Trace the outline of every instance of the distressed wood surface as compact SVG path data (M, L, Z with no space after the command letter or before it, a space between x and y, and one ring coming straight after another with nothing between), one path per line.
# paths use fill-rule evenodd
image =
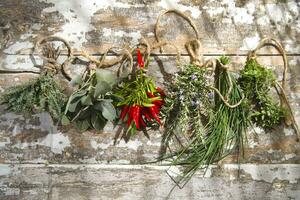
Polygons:
M133 46L138 42L139 38L144 37L153 43L154 39L154 26L157 17L161 11L170 8L179 9L193 19L200 33L205 60L225 54L231 55L233 69L241 69L246 58L245 54L256 46L259 40L265 36L274 37L280 41L288 54L289 66L287 82L287 93L296 116L296 120L300 125L300 36L300 3L296 0L252 0L248 1L236 0L209 1L165 0L91 0L87 1L81 0L74 1L60 0L1 0L0 5L0 70L29 70L40 71L35 65L41 63L37 56L34 61L29 55L34 44L39 38L53 34L67 38L77 53L83 48L93 54L103 53L107 47L117 44ZM157 131L150 131L150 141L141 133L131 139L127 144L123 141L113 144L116 129L109 123L102 132L90 131L80 133L72 125L64 127L55 125L47 113L43 113L30 116L5 112L4 106L0 106L0 199L139 199L166 199L174 184L164 171L170 167L160 165L168 163L145 164L158 156L161 149L161 133ZM236 164L236 156L233 155L211 167L203 178L201 170L183 190L176 188L168 199L300 199L300 145L292 128L281 125L274 130L266 132L256 127L257 136L249 130L249 142L240 166ZM163 55L156 51L149 69L149 75L153 76L157 84L163 87L172 78L171 74L177 71L174 48L165 48L169 56ZM160 35L176 43L185 55L184 42L195 35L185 21L173 15L163 17ZM259 51L263 55L258 59L268 66L272 66L280 79L282 71L282 60L272 48L265 48ZM0 74L0 95L10 86L22 83L37 76L26 74ZM69 67L72 75L81 73L85 66L74 64ZM63 84L68 93L73 89L67 84ZM189 61L188 56L182 56L185 62Z
M114 44L124 45L126 43L135 44L141 36L154 41L153 32L157 17L162 10L172 8L178 9L190 16L194 20L199 31L205 53L244 53L255 47L259 40L265 36L277 38L282 42L287 52L293 54L298 54L300 49L299 26L299 1L289 1L272 0L264 1L259 0L243 1L226 0L220 1L200 1L160 0L148 1L92 0L87 2L83 0L72 1L50 0L45 1L31 0L2 0L0 5L2 45L2 51L7 54L28 53L28 48L32 47L37 38L55 34L63 37L71 41L73 47L79 50L83 47L95 52L102 51ZM183 50L185 40L195 36L190 27L182 19L169 15L162 19L162 30L160 35L176 43Z

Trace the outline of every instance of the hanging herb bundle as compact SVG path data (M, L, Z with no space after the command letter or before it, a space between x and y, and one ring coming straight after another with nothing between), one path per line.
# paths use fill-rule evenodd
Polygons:
M53 73L46 73L41 75L37 78L23 85L16 86L8 89L3 95L1 99L2 103L7 105L7 110L17 112L28 114L43 112L48 111L54 119L59 120L62 113L61 109L62 109L67 98L62 92L60 87L53 78Z
M59 48L54 48L54 45L47 44L43 49L43 55L40 55L46 63L44 63L41 74L39 77L25 84L9 88L3 95L1 98L1 103L7 105L7 110L21 113L28 114L43 112L49 112L52 117L57 120L61 119L62 113L62 109L65 103L67 98L63 93L61 88L54 79L54 75L57 74L59 67L67 79L69 79L69 75L64 71L64 67L68 61L67 59L63 64L58 64L57 60L60 54ZM38 49L39 45L40 45L49 41L61 41L67 46L68 50L68 57L71 57L72 53L69 45L64 39L57 37L53 36L53 37L44 38L36 43L35 49Z
M120 120L125 124L126 128L126 132L124 137L128 137L135 134L137 130L141 130L146 128L149 125L154 122L160 124L161 122L159 116L161 107L164 103L163 99L165 95L163 91L159 88L155 86L152 80L146 74L146 69L149 63L148 59L145 65L140 51L141 50L137 50L137 55L139 68L137 70L136 74L132 78L127 80L122 83L115 93L118 98L120 98L120 102L116 105L121 108Z
M182 165L186 166L179 183L186 183L199 168L206 168L210 165L224 158L236 150L242 150L246 140L245 131L249 124L248 110L243 101L243 95L234 76L227 71L226 65L230 60L226 57L221 57L217 62L217 67L215 72L216 76L215 81L215 87L211 87L215 92L215 99L214 112L210 117L206 126L205 125L206 134L203 139L203 134L194 136L188 146L177 154L177 159L173 161L172 165Z
M169 87L168 91L168 95L165 99L165 105L163 106L164 124L165 129L164 138L164 143L168 143L172 136L178 133L181 135L187 135L191 138L197 136L201 138L205 136L205 124L212 112L213 106L210 98L211 94L210 89L208 83L209 83L207 69L191 64L183 66L182 70L176 74L175 81Z
M273 100L273 98L269 95L271 88L275 86L276 82L275 76L271 70L264 67L258 63L256 59L252 58L249 58L246 63L245 67L241 72L241 76L239 80L239 83L244 92L249 104L251 107L251 120L256 124L261 127L266 128L271 128L280 123L285 118L286 114L286 110Z
M75 85L79 85L79 88L70 96L65 109L64 115L62 119L62 124L66 125L71 122L75 122L78 129L82 131L88 130L93 128L97 130L102 130L107 122L108 121L115 121L117 114L116 110L113 105L114 100L115 100L112 94L112 88L116 85L117 81L117 76L113 72L103 69L91 69L89 74L85 79L80 76L76 76L71 82Z

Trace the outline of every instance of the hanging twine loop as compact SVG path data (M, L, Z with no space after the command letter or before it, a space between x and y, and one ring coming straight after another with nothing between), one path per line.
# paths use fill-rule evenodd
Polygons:
M169 13L173 13L181 17L187 21L194 31L196 36L195 39L189 40L185 45L185 47L190 57L190 63L197 66L202 67L204 66L202 51L202 45L200 41L199 32L196 26L189 16L179 11L174 9L169 9L171 10L167 10L161 13L158 18L155 27L155 36L158 43L162 43L163 41L159 36L158 32L159 32L161 18L165 15ZM164 45L160 46L160 52L163 52L163 46Z
M90 61L90 64L87 66L85 74L89 74L92 69L101 68L109 68L114 66L118 64L120 64L119 68L118 69L117 76L120 77L124 70L126 65L127 61L129 61L128 67L130 72L132 72L133 68L133 58L131 52L126 47L112 46L105 51L100 59L97 59L90 55L85 51L83 50L80 55L86 58ZM117 55L117 58L107 59L107 56L110 52ZM115 50L121 50L119 53Z
M202 49L202 45L199 39L194 39L189 41L185 44L185 46L187 51L189 55L191 60L191 64L198 66L203 66L203 60Z
M288 66L287 57L283 47L276 39L270 38L263 38L259 43L256 48L248 53L248 55L247 59L257 59L257 51L266 46L272 46L281 54L283 61L284 66L283 67L283 71L281 83L277 81L275 82L275 86L274 86L280 99L280 103L281 107L285 107L288 110L289 114L285 119L286 126L287 125L292 125L296 132L298 136L299 139L300 137L300 130L299 128L292 109L287 97L285 90L287 89L285 88L286 82L286 77Z
M69 64L73 55L72 49L69 43L64 39L58 36L50 36L41 39L36 42L33 52L38 51L39 58L40 57L43 61L43 65L41 69L41 73L45 73L50 72L54 74L61 72L67 80L71 81L71 77L69 73L66 68ZM51 45L47 42L56 42L54 41L61 42L66 46L68 51L67 56L63 63L58 63L58 59L60 55L60 51L59 47L55 49L53 44Z

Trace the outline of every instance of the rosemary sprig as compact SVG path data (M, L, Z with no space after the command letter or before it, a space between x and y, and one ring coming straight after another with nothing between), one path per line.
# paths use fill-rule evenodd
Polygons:
M191 65L186 65L176 76L174 84L170 85L168 90L168 94L165 100L165 105L163 108L164 128L165 126L164 138L163 140L165 145L169 143L173 136L177 137L188 136L189 139L195 136L202 138L205 136L205 128L203 124L213 110L213 106L210 100L210 90L208 84L208 78L206 70L197 66Z

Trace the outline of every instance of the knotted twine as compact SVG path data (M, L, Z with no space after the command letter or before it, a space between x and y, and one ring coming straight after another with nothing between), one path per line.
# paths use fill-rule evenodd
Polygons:
M73 55L72 49L69 43L64 39L60 37L56 36L49 36L41 39L36 42L32 52L32 56L36 52L37 52L39 57L43 60L43 64L41 67L39 72L30 70L0 70L0 73L26 73L43 74L49 72L56 74L59 72L61 72L65 78L69 81L71 80L71 77L69 73L66 69L66 68L70 62ZM51 45L47 42L56 42L54 41L61 42L66 46L68 51L67 58L61 65L57 60L60 55L60 51L59 48L55 49L54 49L53 45Z
M222 69L228 70L227 66L223 65L221 62L217 61L211 59L205 62L203 60L203 53L202 55L203 50L201 40L200 42L199 32L195 24L190 17L189 17L183 13L175 9L171 9L163 12L159 15L155 26L155 37L158 43L164 43L172 44L169 42L161 40L158 33L159 31L161 18L165 15L169 13L173 13L185 19L195 32L195 38L190 40L186 42L185 47L190 57L190 63L193 65L203 68L215 68L216 64L217 63L219 67L224 68ZM242 98L239 102L233 105L231 105L228 101L228 97L230 96L232 89L232 82L230 76L228 76L229 84L229 89L225 97L221 94L219 90L213 86L209 87L216 92L216 93L224 103L227 106L231 108L235 108L241 104L244 98L244 95ZM160 46L160 51L163 52L163 48L164 47ZM178 54L178 49L177 52Z
M49 36L41 39L36 42L33 52L37 51L39 56L43 61L43 64L41 70L41 74L49 72L56 74L59 72L61 72L65 78L69 81L71 80L71 77L69 73L66 69L66 68L69 64L73 55L72 49L69 43L64 39L60 37L56 36ZM55 50L52 44L51 46L48 42L54 42L56 41L61 42L66 46L68 51L67 56L67 57L61 65L57 60L60 55L60 51L59 47ZM44 44L47 43L46 47L42 44Z
M108 48L99 59L97 59L90 55L84 50L81 51L81 56L82 56L86 58L92 63L94 63L88 65L85 72L84 73L83 77L87 76L90 73L91 69L100 68L109 68L114 66L118 64L120 64L119 68L118 69L117 76L120 77L124 70L126 61L129 60L129 71L133 71L133 58L130 51L125 47L113 46L109 48ZM108 54L111 52L117 55L117 57L112 59L106 59ZM118 49L122 52L118 53L114 50ZM95 64L96 65L94 68L93 64Z
M277 80L276 83L274 87L280 99L280 103L281 107L285 107L288 111L290 115L286 117L285 120L286 125L292 125L296 132L298 136L298 140L300 137L300 131L296 120L290 104L287 97L285 90L287 89L285 88L286 82L286 77L288 66L287 57L283 47L276 39L272 38L263 38L259 43L256 48L248 53L247 59L253 59L257 60L257 51L266 46L272 46L279 52L282 57L283 61L283 70L281 83Z

